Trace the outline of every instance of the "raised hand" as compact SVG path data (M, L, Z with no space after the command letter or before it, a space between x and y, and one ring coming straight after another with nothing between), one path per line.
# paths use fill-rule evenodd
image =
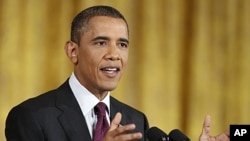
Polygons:
M229 131L226 131L216 136L212 136L210 135L211 125L211 119L210 115L207 115L205 118L203 125L202 132L199 138L199 141L230 141L229 135Z
M122 117L121 113L117 112L115 116L110 125L110 128L106 134L103 140L104 141L126 141L137 140L142 138L142 133L138 132L134 133L132 132L135 128L136 127L135 124L130 124L121 126L120 123Z

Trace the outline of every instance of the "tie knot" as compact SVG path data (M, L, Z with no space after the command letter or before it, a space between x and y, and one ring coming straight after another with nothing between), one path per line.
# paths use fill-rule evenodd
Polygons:
M106 114L106 104L102 102L99 102L94 108L94 110L98 117L99 116L105 116Z

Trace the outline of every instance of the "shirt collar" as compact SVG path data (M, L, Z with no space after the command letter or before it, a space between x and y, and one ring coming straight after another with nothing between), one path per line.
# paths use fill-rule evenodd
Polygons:
M70 77L69 80L69 84L73 92L74 96L75 96L82 111L84 116L92 110L96 104L98 104L100 101L97 97L85 88L78 80L73 72ZM108 113L110 113L110 93L109 91L105 98L100 102L102 102L106 104L108 109Z

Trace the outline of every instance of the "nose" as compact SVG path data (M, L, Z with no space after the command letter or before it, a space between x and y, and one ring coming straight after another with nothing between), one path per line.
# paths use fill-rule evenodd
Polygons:
M120 60L120 55L118 47L115 45L111 45L107 48L107 52L105 56L105 59L113 61L118 60Z

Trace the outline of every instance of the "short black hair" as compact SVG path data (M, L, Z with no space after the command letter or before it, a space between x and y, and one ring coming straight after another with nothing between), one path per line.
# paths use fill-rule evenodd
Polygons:
M99 5L97 6L93 6L86 9L82 11L77 15L76 16L73 20L71 26L71 41L72 41L78 44L80 43L80 39L82 35L86 32L89 20L94 17L97 16L106 16L110 17L117 18L124 20L127 26L127 30L129 31L128 24L126 20L122 14L119 11L112 7L108 6Z

